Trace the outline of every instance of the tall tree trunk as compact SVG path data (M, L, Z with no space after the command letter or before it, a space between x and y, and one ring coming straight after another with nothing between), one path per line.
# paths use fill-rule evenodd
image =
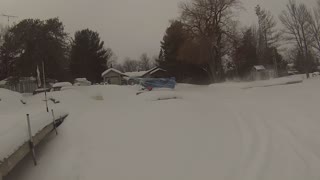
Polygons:
M309 66L308 53L308 46L306 38L305 31L303 26L301 26L303 38L304 44L304 48L305 54L304 52L305 60L305 71L307 78L310 78L309 70Z

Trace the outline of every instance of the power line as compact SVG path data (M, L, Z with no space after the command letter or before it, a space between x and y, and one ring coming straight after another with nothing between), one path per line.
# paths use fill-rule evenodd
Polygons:
M3 14L2 12L1 16L7 18L8 20L8 26L10 26L10 19L17 18L18 18L18 16Z

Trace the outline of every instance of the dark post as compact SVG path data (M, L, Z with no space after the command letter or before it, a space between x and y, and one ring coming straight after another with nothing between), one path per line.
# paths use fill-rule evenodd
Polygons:
M29 144L33 159L35 167L36 165L37 167L37 164L35 150L33 139L31 125L30 121L30 117L28 113L27 115L27 121L28 125L29 137L30 141L29 139Z
M45 92L45 98L46 108L47 112L49 112L48 105L47 94L46 90L47 92L46 87L46 78L45 73L44 60L42 63L43 76L43 80Z
M56 135L58 135L57 126L56 128L55 118L54 111L52 108L51 113L52 111L53 122L53 126L56 133Z

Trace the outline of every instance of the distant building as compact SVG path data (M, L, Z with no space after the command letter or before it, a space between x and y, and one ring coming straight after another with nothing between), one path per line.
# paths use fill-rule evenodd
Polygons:
M123 74L127 75L127 77L123 77L126 79L128 85L140 84L139 83L139 78L140 78L149 71L140 71L136 72L127 72Z
M125 77L129 77L127 75L121 72L120 71L113 68L111 68L102 73L102 77L105 84L121 85L126 84L125 81L126 83Z
M154 68L148 71L144 74L143 73L142 78L168 78L169 76L168 77L168 72L165 70L161 68L157 67Z
M295 66L295 64L291 63L289 65L288 63L286 70L287 68L287 73L288 75L292 75L299 74L299 70L298 72Z
M163 69L158 67L156 67L147 71L133 72L128 72L124 74L128 76L124 78L127 80L127 84L131 85L138 84L139 84L140 80L138 79L143 78L168 78L169 76L166 70Z
M265 80L270 78L269 75L269 73L266 68L262 65L256 65L255 67L254 65L251 71L251 80L255 81L256 80Z

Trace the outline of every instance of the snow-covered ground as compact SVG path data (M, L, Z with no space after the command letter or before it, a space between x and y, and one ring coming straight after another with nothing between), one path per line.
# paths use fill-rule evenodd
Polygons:
M31 97L23 97L21 94L4 89L0 89L0 153L0 164L3 159L7 158L26 142L29 140L27 121L26 115L29 114L32 130L32 134L34 135L44 128L47 125L52 123L53 119L51 112L49 113L46 112L44 97L39 95ZM49 103L50 109L54 109L56 117L62 116L66 114L64 110L57 108L53 103Z
M318 179L320 175L320 113L319 109L320 95L320 78L314 78L298 84L252 88L244 89L247 84L237 83L229 83L206 86L178 85L175 92L156 91L137 95L137 87L103 86L79 87L49 94L61 101L60 108L70 112L69 119L59 128L59 135L43 145L38 153L39 166L33 167L32 160L27 159L4 180L80 180L103 179L122 180L127 179L152 180L184 180L207 179L242 180L285 180ZM179 97L171 100L156 101L155 97Z

